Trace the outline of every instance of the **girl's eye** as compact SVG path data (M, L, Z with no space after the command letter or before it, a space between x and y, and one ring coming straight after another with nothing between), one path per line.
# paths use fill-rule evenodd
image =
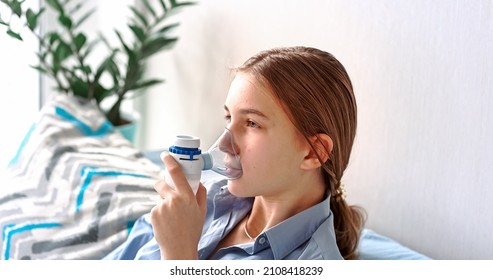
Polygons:
M229 115L227 115L223 118L225 118L226 123L230 123L231 121L231 116Z
M247 126L253 128L259 128L259 125L255 122L251 120L248 120L247 122Z

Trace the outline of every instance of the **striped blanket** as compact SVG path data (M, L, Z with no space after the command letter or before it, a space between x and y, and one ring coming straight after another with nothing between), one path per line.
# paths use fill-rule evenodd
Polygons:
M153 187L157 179L163 177L162 169L146 158L107 121L104 116L94 104L82 102L75 97L64 95L56 95L42 108L37 119L27 133L18 150L6 170L7 177L0 187L0 227L2 239L0 246L1 259L100 259L125 240L136 218L146 213L155 205L156 194Z

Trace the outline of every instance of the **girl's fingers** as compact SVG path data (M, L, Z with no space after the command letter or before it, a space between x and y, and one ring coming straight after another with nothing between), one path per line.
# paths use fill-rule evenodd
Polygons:
M193 192L189 185L188 181L181 168L181 167L171 155L165 152L161 153L161 158L166 167L167 171L171 177L173 182L176 187L176 191L184 193L188 193L193 196Z

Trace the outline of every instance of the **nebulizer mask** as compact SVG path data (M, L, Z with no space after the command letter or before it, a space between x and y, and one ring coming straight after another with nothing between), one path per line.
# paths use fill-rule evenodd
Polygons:
M225 130L208 151L202 153L200 149L200 139L194 136L182 135L176 136L173 145L169 147L168 151L180 165L190 185L196 194L200 181L202 170L211 170L226 177L227 179L232 180L239 179L242 175L242 169L240 159L235 147L233 134L229 129L225 128ZM167 184L174 188L174 184L166 169L165 180Z

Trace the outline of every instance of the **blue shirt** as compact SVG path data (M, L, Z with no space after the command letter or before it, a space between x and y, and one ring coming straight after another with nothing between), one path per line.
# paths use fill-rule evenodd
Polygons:
M207 208L207 213L201 237L198 246L198 253L199 259L215 259L219 260L244 259L264 260L299 259L309 260L314 259L343 259L336 244L335 234L333 224L333 215L330 209L329 198L289 218L264 232L251 242L223 248L212 254L219 243L246 215L251 209L253 202L253 198L239 198L230 194L226 186L227 180L213 181L208 189ZM103 259L160 259L160 252L159 247L154 237L149 215L148 213L137 220L127 240Z

